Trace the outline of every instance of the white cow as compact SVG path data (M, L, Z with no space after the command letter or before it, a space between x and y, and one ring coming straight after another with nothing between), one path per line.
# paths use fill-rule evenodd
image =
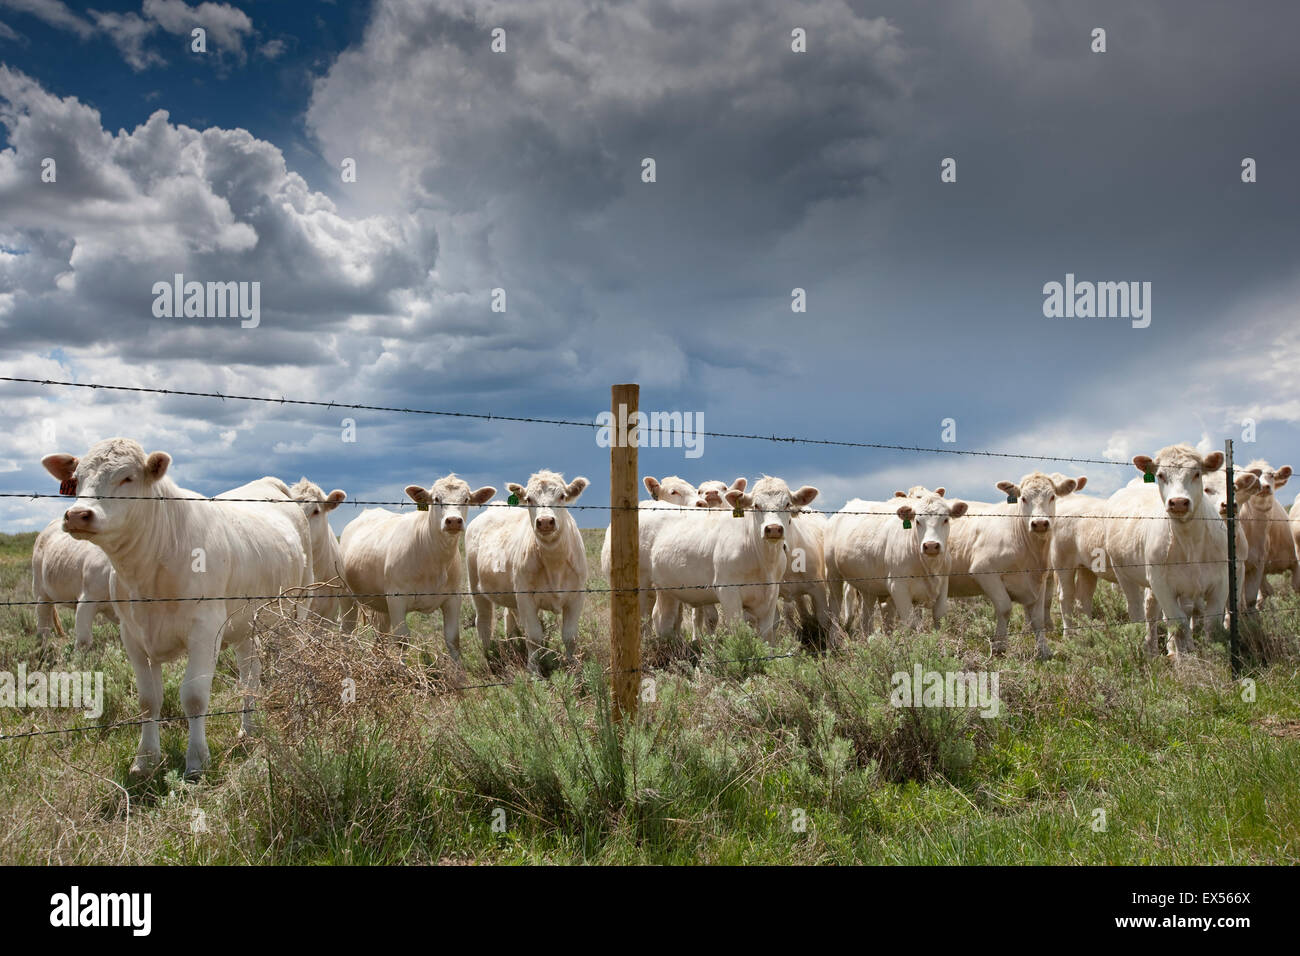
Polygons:
M1039 659L1053 656L1046 639L1043 598L1050 566L1050 544L1058 499L1070 495L1078 484L1075 478L1055 479L1038 471L1024 476L1018 484L1005 480L997 483L998 490L1017 500L1003 504L969 503L967 517L954 526L949 539L951 558L948 597L988 596L996 613L996 631L992 642L994 653L1003 653L1012 603L1022 604L1036 638Z
M1087 476L1075 477L1076 489L1067 497L1058 499L1055 520L1052 531L1048 566L1053 569L1043 595L1043 618L1045 625L1050 625L1054 581L1060 602L1062 627L1067 630L1079 626L1083 617L1091 617L1093 613L1093 599L1099 575L1105 572L1104 549L1104 518L1106 499L1078 493L1087 485ZM1052 481L1059 482L1069 477L1058 473L1051 473Z
M828 596L826 563L824 554L825 538L829 520L825 514L819 511L804 509L793 513L788 532L787 549L787 564L784 580L780 588L780 597L790 605L797 614L798 623L804 632L830 636L832 617ZM711 610L711 605L696 612Z
M60 482L75 481L77 499L64 515L63 528L75 537L93 542L105 551L114 569L114 598L165 600L118 604L123 643L137 680L141 709L146 718L132 772L146 772L161 759L158 719L162 703L162 663L186 656L188 662L179 698L190 722L185 773L196 777L209 760L205 724L214 670L222 646L234 647L244 696L243 733L252 733L251 710L260 679L260 663L252 639L252 612L261 602L236 599L243 596L272 595L310 583L309 535L301 509L272 502L210 501L178 486L167 474L172 457L161 450L147 455L136 441L119 437L96 442L82 458L66 454L49 454L41 462Z
M329 584L328 598L314 598L310 603L312 611L329 620L338 620L344 601L335 592L342 592L347 588L340 544L330 527L328 515L347 498L346 492L338 488L326 495L320 486L303 477L289 489L292 498L300 502L308 523L311 538L315 583Z
M745 491L748 483L746 477L737 477L730 486L720 480L707 480L699 485L699 492L704 507L716 510L731 510L726 500L726 495L729 490ZM711 604L693 608L693 635L697 640L705 633L715 632L718 621L718 606Z
M658 531L651 549L650 566L656 594L653 621L657 634L664 639L675 637L680 604L696 607L719 603L722 617L739 623L750 616L762 637L773 644L779 592L786 570L787 558L785 548L793 512L807 507L817 497L818 489L806 485L793 493L781 479L764 476L750 494L733 488L726 492L727 507L744 509L743 518L730 518L711 509L687 511Z
M905 627L919 626L919 618L912 615L914 604L932 607L934 626L939 627L946 609L950 557L947 545L953 520L966 514L968 507L965 501L947 499L916 486L923 494L917 497L897 496L888 503L852 499L841 512L831 517L826 533L826 564L835 616L839 618L841 598L846 589L862 598L862 635L869 638L876 601L883 598L891 599L896 618ZM851 625L851 609L845 620Z
M1108 499L1105 548L1107 561L1126 599L1130 620L1147 619L1146 652L1158 654L1158 608L1173 629L1167 647L1173 658L1192 649L1187 629L1189 609L1199 618L1207 637L1211 620L1226 607L1228 584L1226 526L1219 514L1217 502L1204 496L1204 476L1222 467L1224 456L1218 451L1202 456L1187 444L1162 448L1154 457L1139 455L1132 460L1139 471L1156 476L1154 484L1136 483L1121 489ZM1155 601L1145 602L1143 590L1149 588Z
M460 663L460 614L464 593L464 567L460 549L461 534L465 530L468 507L486 504L496 493L495 487L485 486L473 491L466 482L452 474L438 480L428 489L412 483L405 488L406 495L425 509L400 514L378 508L365 510L345 527L340 543L344 576L350 596L343 598L343 631L350 634L356 626L359 608L365 606L377 616L377 628L402 636L410 634L405 615L411 611L441 611L445 644L452 661Z
M1225 521L1227 517L1226 471L1215 471L1203 475L1203 493ZM1249 543L1243 523L1239 519L1234 523L1236 543L1236 571L1239 605L1245 607L1241 600L1246 573L1246 562L1249 551ZM1234 472L1234 500L1239 515L1245 501L1256 494L1258 487L1258 477L1250 472ZM1229 621L1225 609L1224 627L1229 627ZM1154 599L1148 590L1147 603Z
M522 624L528 647L528 668L535 673L540 670L538 660L546 641L540 611L548 611L562 615L561 631L566 657L572 663L587 580L586 551L577 525L567 507L577 501L589 482L584 476L567 483L559 473L542 469L531 476L526 487L511 482L507 487L520 502L519 506L497 505L485 509L469 526L466 536L469 587L475 603L477 629L486 656L490 654L496 605L506 608L506 627L509 634Z
M651 476L643 476L643 483L652 500L638 502L638 540L639 552L638 575L638 600L641 618L647 617L653 606L654 596L648 569L648 553L655 533L662 523L684 508L703 507L703 498L694 486L677 476L666 477L661 481ZM602 546L601 559L602 572L608 581L611 571L611 526L607 526Z
M111 565L106 554L92 543L75 539L62 530L62 517L52 520L37 537L32 553L32 584L34 599L50 603L37 605L37 635L47 639L52 629L61 637L65 636L55 604L75 605L76 648L83 650L91 648L93 640L93 622L96 615L101 614L116 622L118 617L109 599L109 579Z
M1246 560L1246 578L1241 599L1242 608L1248 610L1263 607L1272 590L1267 579L1267 574L1286 573L1291 575L1293 587L1300 588L1300 566L1287 512L1276 496L1276 491L1287 483L1293 471L1289 465L1275 470L1266 461L1258 460L1246 465L1245 472L1255 475L1259 482L1256 493L1246 499L1238 510L1238 520L1244 528L1249 545L1249 553Z

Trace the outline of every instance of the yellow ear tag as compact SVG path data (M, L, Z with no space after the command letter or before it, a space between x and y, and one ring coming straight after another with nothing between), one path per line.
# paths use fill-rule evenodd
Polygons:
M736 518L742 518L744 515L744 508L738 504L733 507L732 515Z

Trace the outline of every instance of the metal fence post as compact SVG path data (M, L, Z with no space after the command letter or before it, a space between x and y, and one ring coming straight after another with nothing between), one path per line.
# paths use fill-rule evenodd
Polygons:
M610 532L610 611L611 669L613 716L619 722L627 715L636 716L641 674L639 592L639 540L637 478L637 457L638 433L632 422L639 409L639 384L621 384L612 386L611 406L614 417L614 439L610 447L610 499L611 509Z
M1235 496L1233 457L1233 443L1231 439L1225 439L1226 499L1228 546L1229 587L1228 596L1229 628L1229 646L1232 678L1237 679L1241 674L1241 659L1239 639L1237 567Z

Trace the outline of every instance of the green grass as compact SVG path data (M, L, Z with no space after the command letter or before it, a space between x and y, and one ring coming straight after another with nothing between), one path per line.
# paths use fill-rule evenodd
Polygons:
M734 663L733 658L766 656L773 651L745 627L710 637L699 670L686 666L682 651L646 638L644 659L654 665L654 698L621 733L612 723L602 674L608 665L607 600L590 595L580 631L580 665L535 682L511 664L485 663L465 607L462 640L469 683L504 681L507 685L431 696L401 682L449 674L438 621L412 614L413 641L433 655L425 669L416 650L348 643L328 635L292 658L294 686L332 687L332 673L380 673L379 661L400 669L358 684L358 707L267 710L258 739L240 744L237 718L208 721L213 768L199 784L183 783L185 724L163 726L164 766L147 781L126 776L138 737L135 728L0 741L0 862L7 863L1182 863L1295 863L1300 860L1300 679L1296 642L1300 597L1282 586L1264 625L1273 663L1252 667L1253 698L1229 678L1224 644L1197 647L1202 659L1179 669L1141 655L1141 628L1120 624L1124 602L1104 584L1097 603L1110 626L1052 635L1056 659L1039 664L1030 635L1013 635L1006 657L990 655L991 613L984 602L954 603L942 632L855 639L828 654ZM135 717L135 683L112 624L97 625L95 648L81 655L70 643L39 645L31 608L0 608L0 667L103 670L108 704L100 723ZM1002 712L988 720L965 708L900 709L889 705L890 676L917 663L927 670L998 671ZM0 595L30 598L28 563L33 535L0 536ZM85 723L78 714L0 709L0 733ZM228 652L215 685L213 710L237 706ZM180 664L167 666L165 714L177 714ZM585 532L594 587L606 586L597 569L601 532ZM783 633L781 651L797 650L795 636ZM1018 610L1011 630L1026 627Z

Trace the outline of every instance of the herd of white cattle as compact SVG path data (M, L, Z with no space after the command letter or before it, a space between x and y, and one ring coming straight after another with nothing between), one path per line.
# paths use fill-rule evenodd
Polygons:
M147 772L161 757L158 723L162 701L162 663L188 658L180 698L190 723L186 774L199 774L209 758L203 723L219 650L234 648L244 697L243 732L248 733L261 671L252 636L254 610L270 596L289 593L300 619L315 613L352 632L364 607L380 630L406 635L408 611L441 611L447 653L459 665L461 605L468 593L485 655L490 654L497 607L503 608L507 635L525 635L531 670L547 640L540 611L557 613L566 657L573 659L588 578L584 544L570 509L589 483L544 470L507 487L517 506L494 501L495 487L472 488L454 475L405 489L418 511L364 510L335 539L327 515L348 497L303 479L293 486L267 476L209 499L179 487L168 474L171 457L121 437L95 443L85 455L49 454L42 463L76 501L37 537L32 560L38 633L62 632L54 604L75 605L77 646L89 647L96 613L115 618L136 677L144 722L133 772ZM949 598L987 597L997 614L993 650L1003 652L1012 605L1022 604L1043 658L1048 657L1052 569L1066 629L1088 614L1098 578L1114 581L1126 597L1130 621L1147 621L1146 651L1158 653L1158 623L1167 622L1171 657L1190 651L1191 630L1204 630L1225 613L1228 591L1224 456L1178 445L1132 459L1141 475L1107 499L1081 494L1088 478L1036 472L996 485L1005 503L964 502L918 485L885 502L854 499L833 516L811 509L819 490L766 476L754 483L644 478L651 499L638 506L640 607L662 638L678 637L687 607L696 641L722 621L747 621L773 642L781 599L803 626L871 634L874 606L883 602L885 625L918 626L922 607L940 624ZM1258 460L1236 473L1238 575L1242 608L1258 608L1270 593L1267 574L1288 573L1299 587L1300 501L1287 513L1275 496L1292 472ZM609 575L610 541L607 529L601 564Z

